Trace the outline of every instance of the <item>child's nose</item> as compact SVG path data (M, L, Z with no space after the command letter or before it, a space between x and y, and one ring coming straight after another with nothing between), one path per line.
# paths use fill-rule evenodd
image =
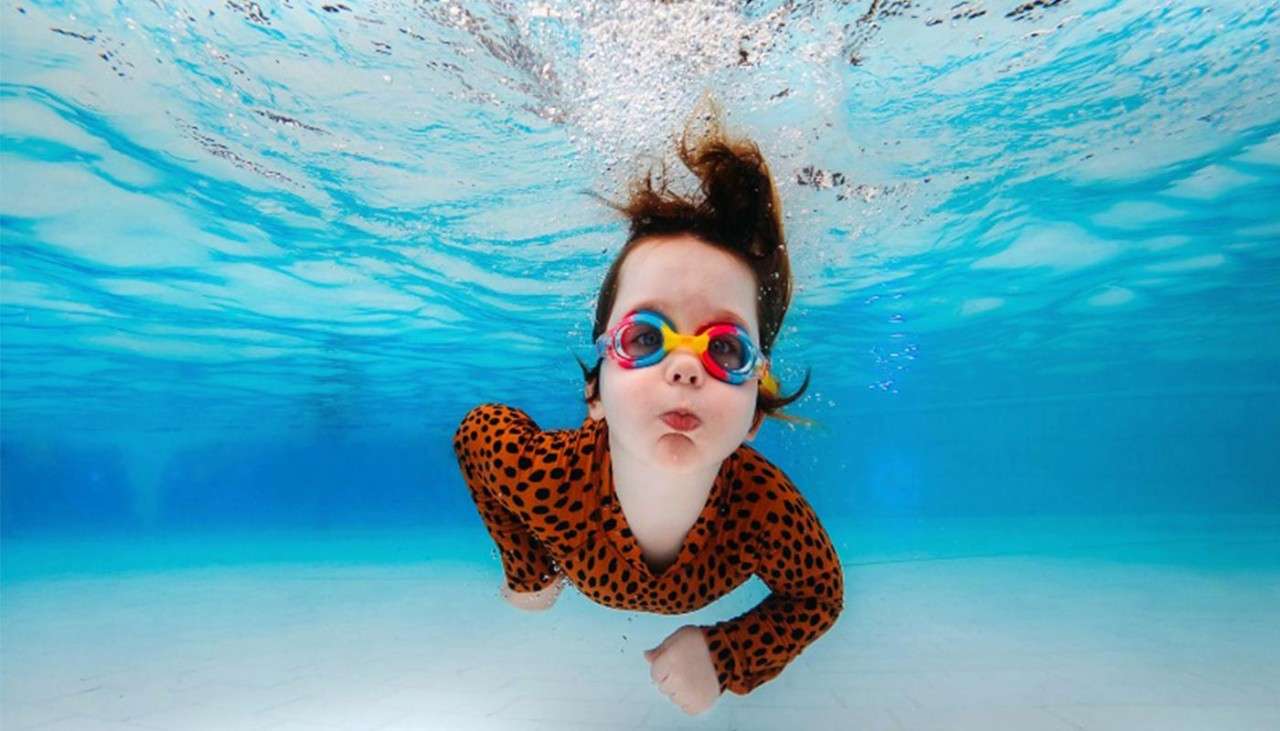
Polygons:
M701 381L703 376L702 372L703 368L699 358L687 349L679 349L667 355L669 362L667 372L667 377L670 382L675 383L696 385Z

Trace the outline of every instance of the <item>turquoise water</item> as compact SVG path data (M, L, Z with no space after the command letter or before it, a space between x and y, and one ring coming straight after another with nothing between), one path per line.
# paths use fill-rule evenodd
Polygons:
M1279 11L1269 3L1080 2L582 3L543 3L126 5L7 2L0 8L0 514L9 663L33 659L12 639L69 594L34 589L43 582L115 579L157 571L280 568L270 583L319 566L458 571L460 595L488 608L501 571L458 473L448 439L469 407L492 400L524 408L544 429L577 427L585 412L575 352L587 359L595 295L626 228L583 190L615 197L651 156L670 156L672 136L704 90L722 101L731 128L758 141L779 186L797 289L774 358L785 392L812 369L811 389L790 411L820 421L812 430L770 421L753 444L791 476L828 526L854 579L859 567L1013 554L1124 563L1135 546L1183 546L1137 563L1244 581L1223 615L1261 616L1274 609L1280 500L1280 152ZM581 601L580 613L606 623L610 612ZM1155 587L1137 583L1134 602L1155 601ZM1088 593L1085 571L1060 586ZM204 586L182 573L169 588ZM1220 668L1251 667L1225 653ZM28 685L5 690L36 703ZM1275 649L1274 631L1251 642Z
M447 438L469 406L491 399L524 407L545 428L577 426L584 411L574 351L586 358L594 296L625 228L580 190L614 194L647 154L661 154L702 88L718 94L734 128L758 139L779 180L797 287L776 356L788 390L812 367L812 388L793 410L823 423L813 431L769 423L758 442L830 513L916 515L1277 510L1280 362L1280 86L1274 81L1276 9L1244 3L1193 6L1094 2L981 14L925 4L885 3L869 21L864 8L713 6L682 31L656 32L662 9L531 4L505 16L496 6L344 9L201 10L15 3L5 6L3 113L3 525L4 535L449 524L472 519ZM651 57L653 48L699 48L665 64Z

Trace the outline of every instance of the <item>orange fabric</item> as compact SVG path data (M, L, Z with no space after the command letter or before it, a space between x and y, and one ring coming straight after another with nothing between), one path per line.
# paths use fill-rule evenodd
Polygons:
M837 553L812 508L787 477L754 449L743 444L723 462L703 510L689 531L674 563L658 573L649 567L614 494L606 422L585 418L580 428L542 431L524 411L495 402L474 407L463 419L453 438L453 447L466 483L489 533L497 545L509 588L518 591L535 591L551 585L560 571L586 596L607 607L667 614L685 613L702 608L741 585L754 574L773 592L742 616L703 627L722 691L743 695L779 674L801 651L830 628L843 609L843 576Z

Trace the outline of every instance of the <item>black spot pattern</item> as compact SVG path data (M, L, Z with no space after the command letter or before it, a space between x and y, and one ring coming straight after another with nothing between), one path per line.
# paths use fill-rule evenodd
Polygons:
M606 422L585 418L580 428L543 431L523 410L491 402L468 411L453 437L453 448L468 488L499 553L509 588L529 593L551 585L558 571L594 602L613 608L679 615L705 607L756 575L771 589L768 597L741 616L703 627L721 689L743 695L778 675L802 650L833 626L843 607L843 573L834 546L811 507L783 472L744 443L724 461L701 514L690 529L674 562L659 571L648 565L614 494Z

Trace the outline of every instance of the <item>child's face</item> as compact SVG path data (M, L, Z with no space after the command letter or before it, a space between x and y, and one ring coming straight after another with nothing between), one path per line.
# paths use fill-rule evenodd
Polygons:
M626 370L606 356L601 368L599 398L588 407L592 419L606 418L612 439L633 455L657 467L680 471L719 464L746 440L753 439L760 425L752 429L759 379L754 377L737 386L713 378L695 353L680 347L652 366ZM756 310L757 286L751 268L731 255L686 234L648 240L632 250L619 271L617 295L605 330L611 329L630 311L641 306L663 312L680 333L693 334L702 324L734 319L745 327L756 346L760 344ZM662 421L661 414L679 407L693 412L702 422L691 431L679 431Z

